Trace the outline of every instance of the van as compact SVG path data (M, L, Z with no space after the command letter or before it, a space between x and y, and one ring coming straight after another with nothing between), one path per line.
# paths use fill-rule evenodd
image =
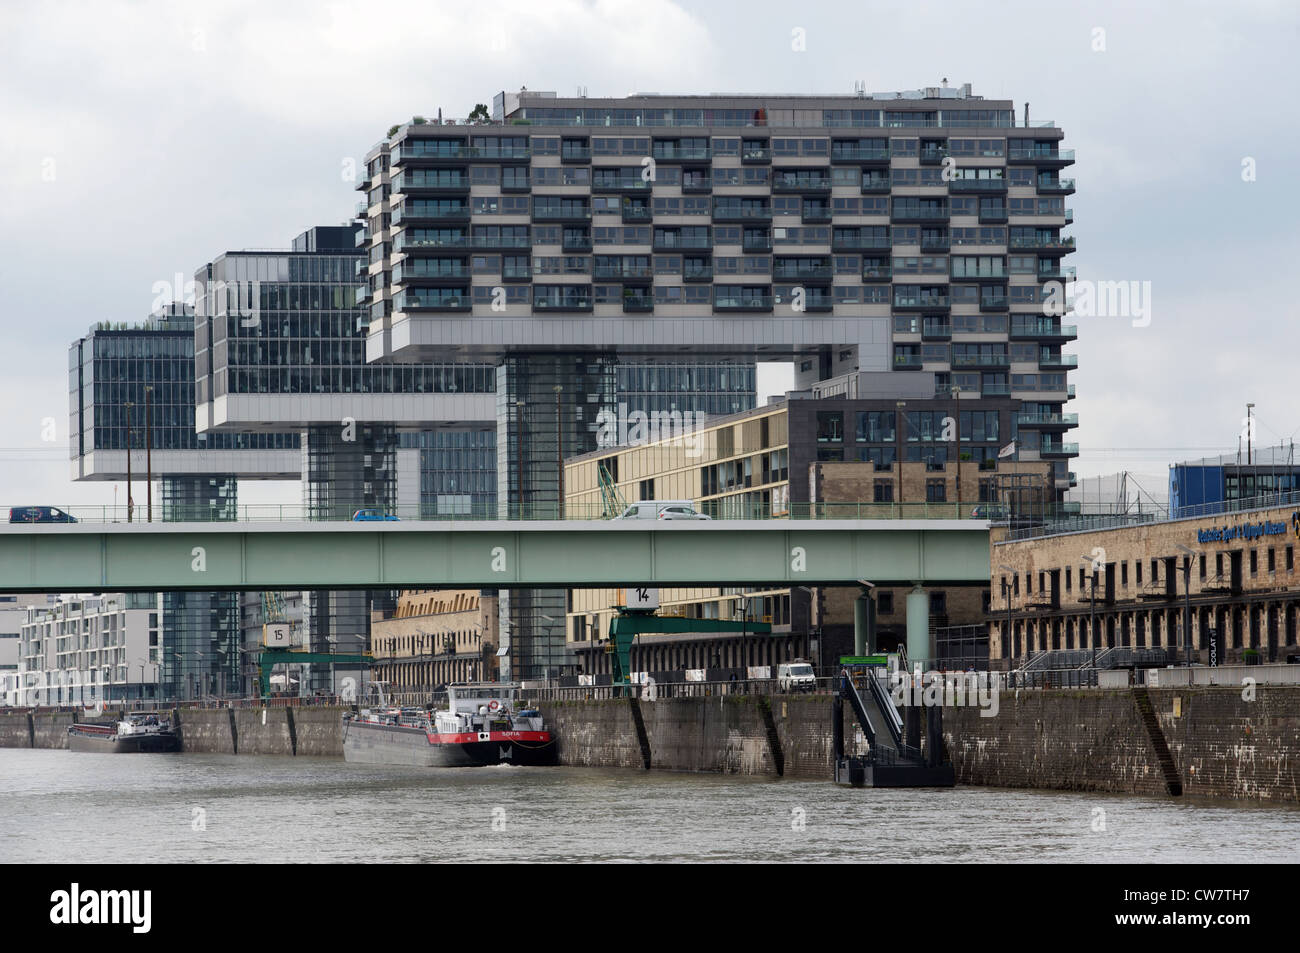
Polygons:
M643 501L629 505L616 519L621 520L708 520L712 518L698 512L692 500L663 500L661 501Z
M797 659L791 662L779 664L777 676L778 690L785 693L794 692L814 691L816 687L816 678L811 664L806 660Z
M69 514L55 507L44 506L11 507L9 522L14 523L75 523L79 521Z

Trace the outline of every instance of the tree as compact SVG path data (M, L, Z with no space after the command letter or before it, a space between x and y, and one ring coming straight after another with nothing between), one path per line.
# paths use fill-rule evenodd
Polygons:
M479 124L490 122L490 117L487 105L480 103L475 105L468 117L469 122Z

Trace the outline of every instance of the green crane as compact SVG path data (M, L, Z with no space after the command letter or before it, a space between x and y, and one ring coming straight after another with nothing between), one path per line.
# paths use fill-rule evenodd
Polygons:
M613 519L619 515L625 510L627 505L620 493L612 474L607 465L606 461L598 461L598 479L602 503L602 519Z

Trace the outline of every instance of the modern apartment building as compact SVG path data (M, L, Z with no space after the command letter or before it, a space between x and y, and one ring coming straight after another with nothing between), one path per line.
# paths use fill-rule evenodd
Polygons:
M1017 441L1022 404L1014 399L936 398L901 400L819 398L795 395L743 414L712 420L698 430L579 456L566 460L567 517L590 519L636 501L690 499L702 514L721 519L894 518L1041 518L1057 509L1050 461L1018 461L997 455ZM781 651L829 661L853 650L854 605L859 589L807 587L748 590L700 586L659 592L660 612L689 618L761 621L772 625L772 639L743 639L729 635L698 638L704 656L725 667L776 664ZM973 663L987 658L988 589L952 587L930 591L930 618L936 637L929 658ZM606 671L602 644L620 594L610 590L574 590L567 608L568 661L591 674ZM907 589L874 588L876 629L883 645L905 638ZM962 632L962 646L948 645L947 628L977 626L978 633ZM747 659L735 656L742 644L752 653Z
M1073 248L1065 199L1075 186L1058 174L1074 157L1059 148L1063 133L1050 122L1018 123L1013 102L978 98L967 87L865 96L635 96L622 99L563 98L540 91L498 95L490 122L415 120L395 128L367 154L364 201L368 360L382 364L471 355L498 362L498 499L539 508L559 503L558 458L595 449L598 413L611 411L616 367L628 363L796 361L799 388L830 380L865 396L932 396L958 390L977 399L1014 397L1030 402L1041 427L1026 427L1018 451L1022 460L1053 458L1054 483L1067 487L1072 444L1062 442L1074 359L1060 350L1076 333L1047 308L1046 283L1069 276L1061 261ZM512 607L515 601L546 603L528 616L561 610L554 593L509 594L501 602L529 639L539 637Z
M153 592L64 596L53 604L27 606L20 630L16 704L26 706L94 703L98 701L171 697L158 689L164 651L160 636L161 605ZM219 677L190 673L191 689L184 697L223 692Z

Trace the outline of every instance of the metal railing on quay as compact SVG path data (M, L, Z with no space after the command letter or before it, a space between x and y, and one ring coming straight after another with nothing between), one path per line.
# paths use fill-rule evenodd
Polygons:
M521 698L530 703L550 701L597 700L630 696L645 699L662 699L735 695L772 695L827 694L833 690L834 678L818 678L815 691L783 693L776 679L741 679L722 681L657 681L624 685L557 686L524 690Z

